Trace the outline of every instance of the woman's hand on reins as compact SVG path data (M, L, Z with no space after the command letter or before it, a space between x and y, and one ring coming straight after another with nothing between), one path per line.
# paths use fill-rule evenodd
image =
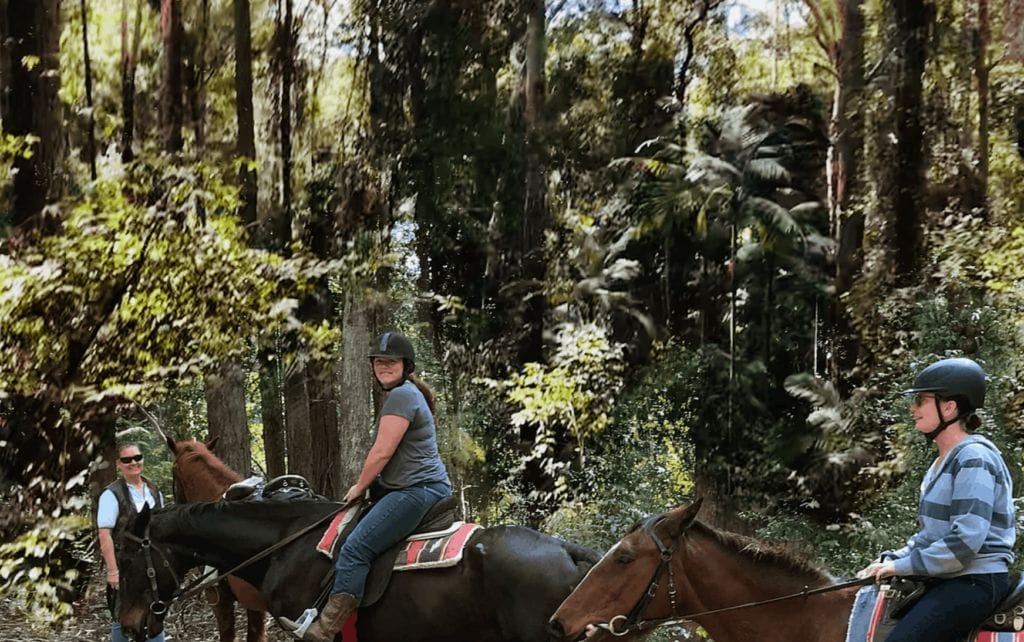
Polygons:
M885 561L883 562L876 562L871 564L857 573L857 578L862 578L873 577L876 582L889 577L895 576L896 572L895 566L892 561Z

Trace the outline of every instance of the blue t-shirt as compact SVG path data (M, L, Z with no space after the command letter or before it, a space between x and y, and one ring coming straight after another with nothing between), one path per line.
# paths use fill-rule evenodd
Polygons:
M438 452L434 418L422 393L411 381L406 382L388 392L383 403L375 426L379 426L379 418L388 415L393 415L408 419L409 426L391 458L379 475L379 482L383 487L392 489L405 488L418 483L442 481L450 484L446 468Z

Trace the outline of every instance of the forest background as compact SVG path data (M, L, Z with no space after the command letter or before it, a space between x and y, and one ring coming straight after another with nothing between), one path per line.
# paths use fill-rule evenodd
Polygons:
M369 449L375 397L366 355L372 336L395 327L415 339L419 372L438 391L441 451L467 516L482 523L524 523L587 545L606 548L640 517L701 495L710 524L788 543L837 574L849 573L914 530L918 480L932 453L913 429L901 391L930 359L963 355L979 360L991 376L983 430L997 441L1022 486L1024 339L1024 0L773 0L755 5L715 0L349 0L0 0L3 194L0 248L0 591L39 623L64 614L98 566L91 513L96 494L116 474L109 463L117 439L142 442L149 475L169 493L169 456L153 425L178 438L218 439L217 452L241 474L303 473L325 496L341 497Z

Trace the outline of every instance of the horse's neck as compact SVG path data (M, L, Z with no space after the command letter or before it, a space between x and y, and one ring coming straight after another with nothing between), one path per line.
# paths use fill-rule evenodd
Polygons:
M688 587L680 587L680 591L699 596L700 603L695 606L702 611L716 610L799 593L807 587L821 586L823 580L816 575L778 567L769 562L760 562L753 557L732 549L709 536L704 535L687 541L687 555L678 561L675 571L685 577ZM714 615L696 618L717 642L745 642L749 640L800 642L813 640L822 642L841 641L852 597L825 594L811 598L796 598L761 607L737 609Z
M182 505L181 510L154 516L153 541L163 541L192 554L205 563L224 571L226 567L232 567L275 544L279 530L276 525L268 524L266 517L238 512L226 514L217 504L197 506ZM193 511L183 519L186 511ZM205 511L195 515L196 510Z

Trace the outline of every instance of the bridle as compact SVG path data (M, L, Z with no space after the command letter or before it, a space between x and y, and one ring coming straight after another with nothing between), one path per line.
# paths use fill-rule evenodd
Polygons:
M640 527L652 540L659 551L660 559L643 593L628 614L614 616L606 623L595 623L594 627L608 631L612 636L620 637L630 633L690 622L699 617L774 603L797 598L835 591L855 586L867 585L875 581L873 577L862 578L812 589L805 585L802 591L769 599L681 615L677 615L677 592L671 560L675 552L675 540L670 546L666 546L655 532L655 527L663 519L664 515L655 515L646 519ZM671 616L667 618L644 620L642 614L658 591L662 575L668 575L668 594L671 610Z
M154 617L160 622L168 610L170 602L179 596L180 591L176 591L167 602L160 599L157 581L157 572L153 560L153 550L161 557L162 566L168 570L177 586L181 586L182 582L180 577L172 565L170 556L160 548L152 543L149 535L150 527L148 523L141 538L130 532L124 532L125 539L137 543L144 554L146 565L146 573L149 583L149 590L153 598L147 611L145 624L147 633Z

